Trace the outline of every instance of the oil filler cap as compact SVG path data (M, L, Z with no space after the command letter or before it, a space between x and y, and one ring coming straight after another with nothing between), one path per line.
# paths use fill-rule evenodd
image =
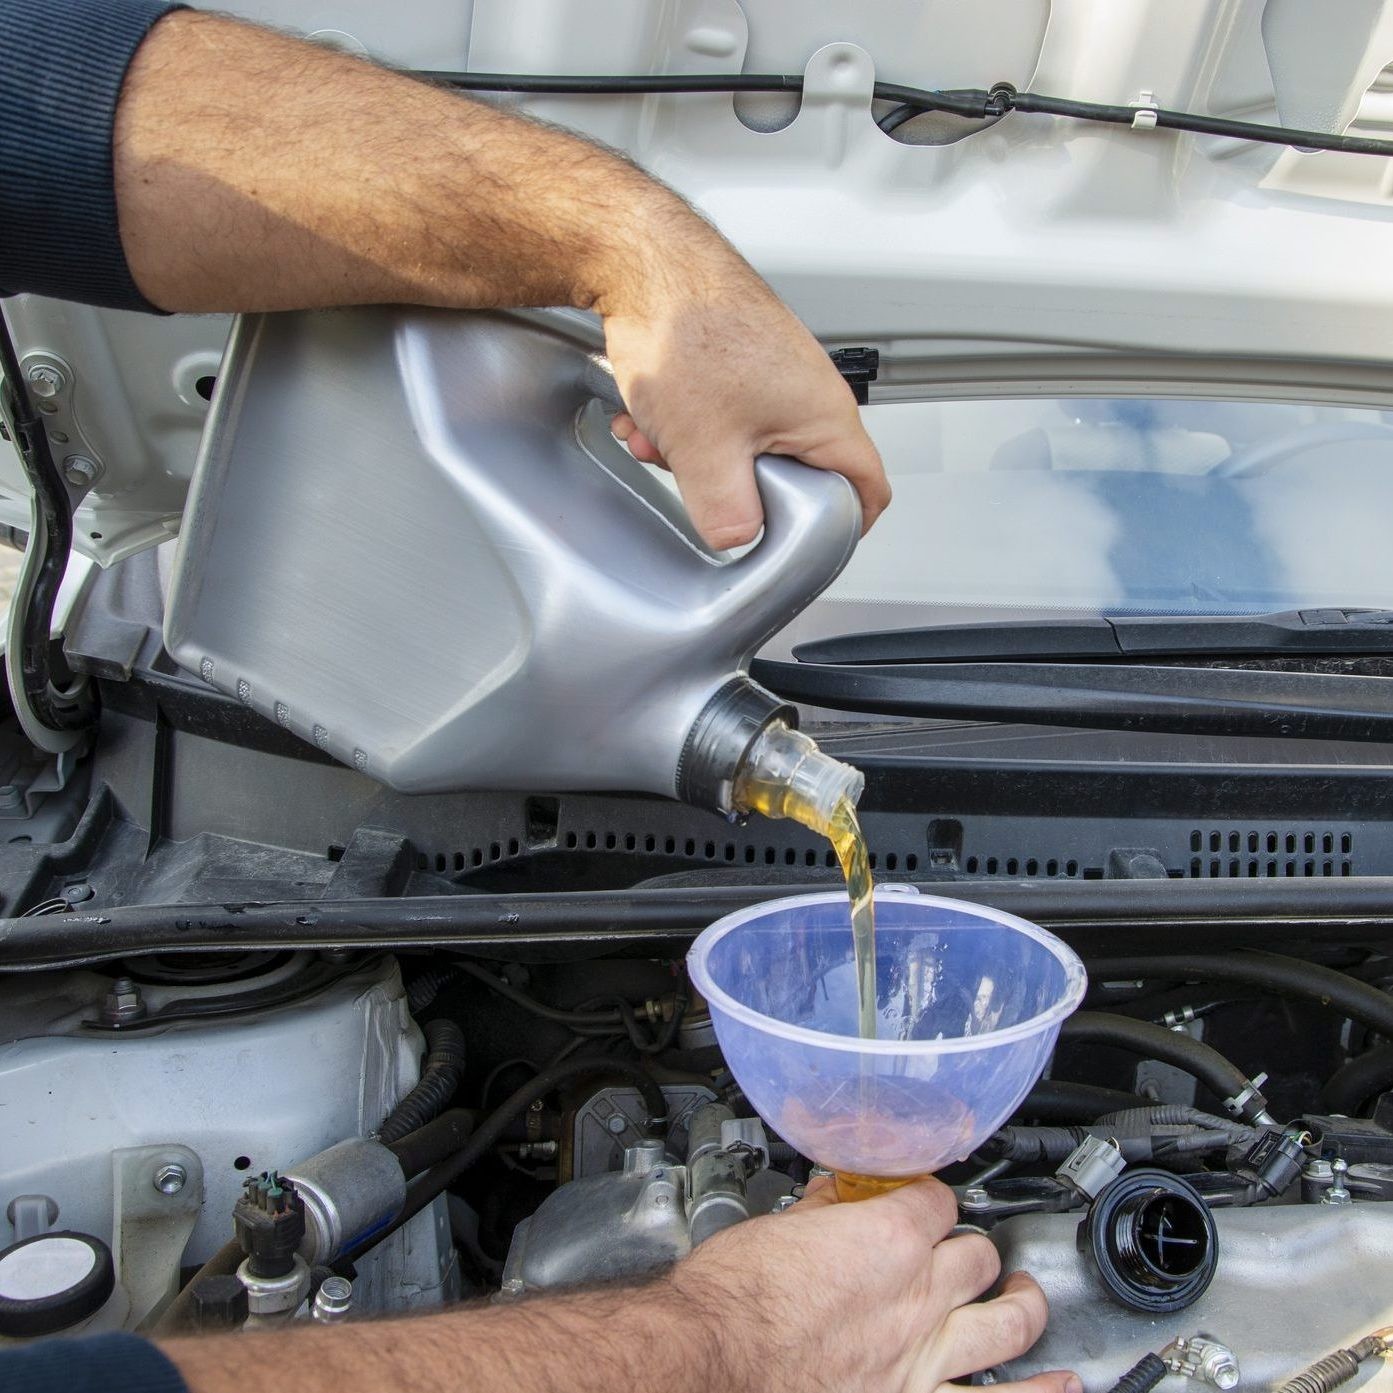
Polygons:
M1140 1169L1128 1172L1107 1186L1093 1203L1080 1229L1080 1245L1089 1253L1110 1296L1125 1307L1147 1313L1175 1312L1191 1305L1208 1288L1218 1264L1218 1239L1213 1217L1199 1192L1185 1180L1159 1169Z
M0 1337L29 1338L51 1334L73 1326L101 1309L114 1289L114 1265L109 1247L99 1239L79 1232L61 1231L40 1234L23 1240L0 1251Z

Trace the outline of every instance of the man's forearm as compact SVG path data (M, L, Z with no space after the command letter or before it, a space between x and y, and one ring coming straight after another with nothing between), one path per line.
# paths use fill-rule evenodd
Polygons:
M708 1393L714 1385L734 1393L757 1380L758 1352L748 1349L730 1370L715 1312L694 1310L666 1276L639 1287L604 1289L512 1304L471 1306L426 1317L324 1326L301 1324L262 1337L242 1334L175 1340L161 1346L184 1376L191 1393L247 1393L249 1359L263 1358L276 1371L275 1386L308 1389L389 1389L407 1393L458 1393L462 1390L508 1389L513 1393L611 1393L617 1389L651 1386L673 1393Z
M134 59L123 90L115 129L115 173L121 237L135 281L151 302L166 310L250 310L373 302L406 302L458 307L570 305L614 313L644 313L672 267L708 259L716 275L735 253L678 198L617 156L570 135L330 50L217 16L184 10L158 23Z

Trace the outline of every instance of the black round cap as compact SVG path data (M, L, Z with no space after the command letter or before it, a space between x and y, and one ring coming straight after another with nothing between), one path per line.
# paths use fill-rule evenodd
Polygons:
M1184 1309L1200 1297L1212 1281L1218 1262L1218 1234L1210 1210L1197 1190L1181 1177L1156 1169L1139 1169L1123 1174L1104 1189L1094 1201L1082 1226L1085 1245L1110 1296L1125 1307L1150 1314L1163 1314Z
M799 723L797 709L741 674L724 683L709 699L687 735L676 771L676 793L681 802L726 816L744 811L733 808L733 781L754 743L773 720L782 719L793 728Z
M68 1231L39 1234L0 1250L0 1335L15 1338L33 1338L64 1330L95 1313L104 1305L114 1289L114 1265L108 1245L92 1235Z
M218 1274L198 1278L191 1284L190 1295L196 1327L203 1331L238 1329L248 1316L248 1293L242 1281L235 1274Z

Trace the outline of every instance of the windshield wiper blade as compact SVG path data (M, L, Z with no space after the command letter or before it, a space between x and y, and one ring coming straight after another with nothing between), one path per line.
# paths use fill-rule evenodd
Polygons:
M1045 662L849 664L788 663L757 659L751 676L788 700L836 710L920 718L945 718L1148 732L1393 743L1393 680L1375 677L1122 664L1094 665Z
M1393 653L1393 610L1368 608L1310 608L1255 615L1215 616L1129 616L997 621L848 634L805 643L794 649L794 657L805 663L886 664L975 660L1088 659L1290 653L1355 654Z

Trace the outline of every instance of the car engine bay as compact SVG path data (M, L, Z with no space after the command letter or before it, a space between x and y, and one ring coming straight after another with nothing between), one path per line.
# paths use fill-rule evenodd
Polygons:
M685 985L679 957L490 962L470 955L327 952L155 955L92 969L16 974L0 985L7 1040L0 1053L7 1140L1 1177L12 1244L71 1233L108 1245L116 1283L102 1301L68 1312L79 1328L272 1325L305 1306L322 1318L382 1314L480 1295L500 1299L653 1273L729 1226L797 1204L811 1166L752 1115L716 1047L709 1018ZM1003 1379L1069 1363L1091 1388L1108 1388L1133 1363L1185 1334L1229 1350L1246 1386L1274 1384L1378 1327L1393 1277L1393 1059L1377 1025L1393 1018L1393 959L1327 943L1319 956L1340 966L1248 950L1101 964L1084 1009L1068 1023L1047 1076L984 1150L943 1175L957 1190L962 1223L990 1234L1005 1267L1035 1273L1052 1303L1044 1340ZM243 1296L226 1294L226 1275L248 1254ZM1228 1388L1225 1360L1197 1376ZM11 1302L5 1335L25 1333Z
M832 353L891 459L899 502L846 575L759 651L751 676L799 706L804 731L866 776L859 809L878 886L1022 915L1084 960L1086 997L1024 1102L983 1145L938 1177L954 1189L959 1225L1035 1276L1051 1304L1043 1339L982 1386L1072 1368L1090 1393L1226 1389L1393 1392L1393 583L1379 507L1393 437L1382 164L1342 143L1384 136L1392 87L1381 6L1026 4L1005 24L998 6L683 0L666 6L422 2L397 8L247 0L233 10L498 100L612 146L685 195L744 252ZM815 834L786 821L728 819L664 797L609 761L587 791L555 791L535 739L575 755L568 789L596 746L568 705L570 666L601 652L592 672L604 727L629 735L607 680L635 665L622 642L608 649L581 617L545 689L543 732L502 702L490 736L467 748L457 727L413 768L413 783L378 782L379 753L322 712L372 689L371 730L384 713L439 737L468 683L459 674L495 640L500 671L528 623L501 619L512 591L446 570L467 534L436 502L400 503L422 401L453 429L463 393L424 387L429 334L379 340L351 378L306 371L291 346L257 370L271 402L236 477L252 522L218 527L217 566L184 585L235 640L236 662L166 640L176 533L190 573L213 555L211 524L236 510L189 489L207 426L241 402L223 318L114 311L10 297L0 377L30 384L32 412L0 426L0 541L29 550L8 639L14 696L0 695L0 1342L127 1329L157 1336L356 1321L659 1274L734 1225L774 1224L802 1202L819 1169L755 1113L684 967L694 935L723 915L785 895L842 888L836 857ZM555 414L568 449L619 454L593 372L571 382L587 405ZM521 440L537 431L542 384L511 368L488 401L512 402ZM1138 637L1150 622L1252 620L1246 641ZM527 778L510 792L447 768L449 755ZM964 619L926 655L907 624ZM658 672L674 650L671 619L646 631ZM388 537L402 560L386 593L371 563ZM241 665L280 618L270 673ZM538 588L539 607L579 587L563 573ZM380 380L400 372L395 417L383 415ZM308 681L302 704L261 677ZM489 346L453 355L472 380ZM787 1300L820 1279L787 1272Z
M70 659L97 679L105 712L94 753L73 765L41 760L4 727L0 868L6 887L0 1057L0 1249L68 1238L102 1250L106 1280L35 1312L5 1306L3 1339L56 1330L220 1328L367 1317L478 1297L507 1301L576 1284L642 1279L728 1227L796 1206L813 1167L758 1119L731 1076L682 963L694 932L734 907L840 882L814 837L789 823L734 824L660 799L594 795L397 795L326 759L176 671L159 654L153 558L99 577L68 643ZM869 774L863 811L880 883L1003 906L1051 927L1085 957L1091 985L1038 1086L986 1147L947 1171L964 1225L988 1233L1004 1262L1039 1277L1053 1312L1041 1344L996 1379L1064 1366L1106 1390L1145 1355L1213 1387L1276 1385L1382 1328L1393 1268L1393 927L1382 904L1389 857L1377 747L1310 747L1295 773L1290 742L1208 741L1209 767L1182 738L940 723L828 726L819 739Z

